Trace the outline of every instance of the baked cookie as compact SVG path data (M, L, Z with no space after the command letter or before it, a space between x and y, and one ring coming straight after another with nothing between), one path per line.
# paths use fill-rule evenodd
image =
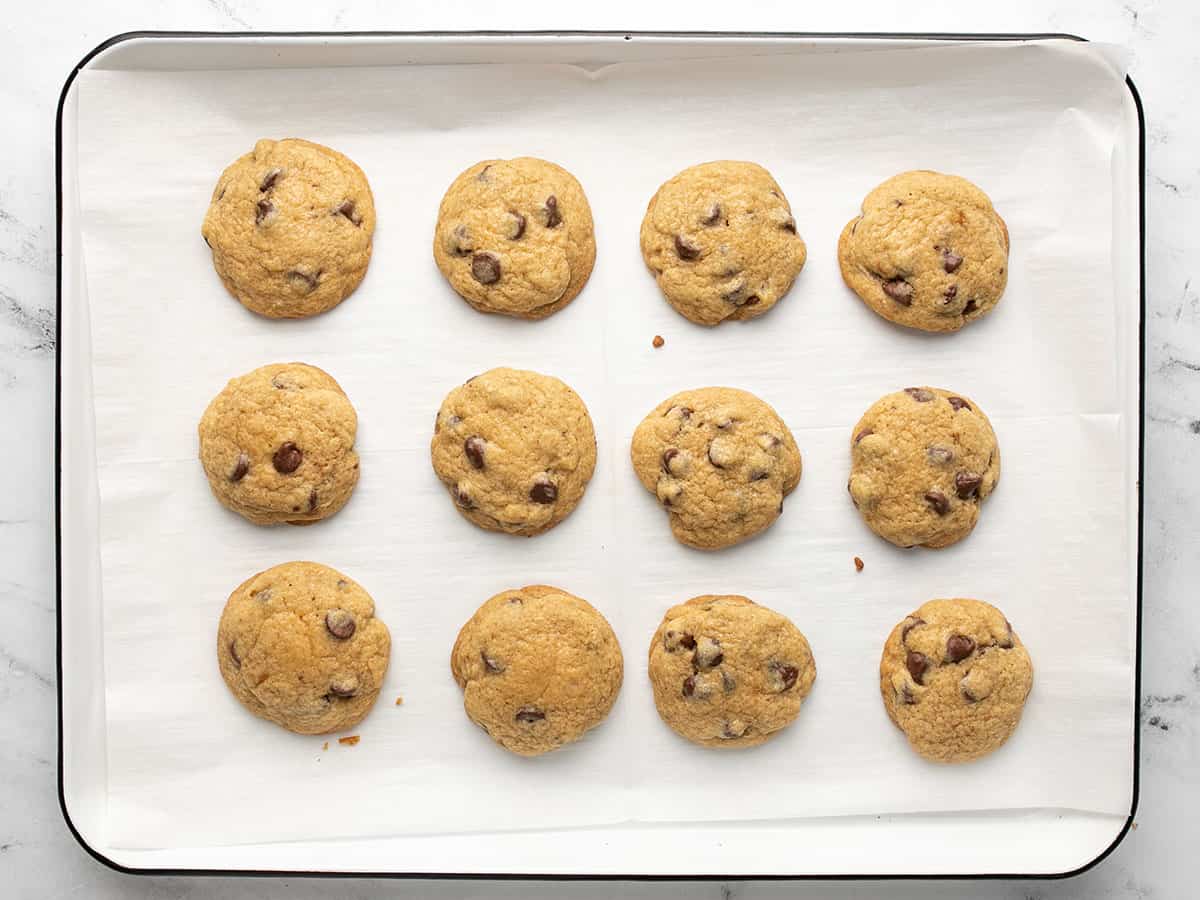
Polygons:
M801 456L790 430L770 406L747 391L723 387L709 387L677 393L658 405L637 427L631 443L632 464L645 489L655 494L667 512L675 539L691 547L710 550L731 546L749 538L770 526L782 512L783 498L797 486L801 473Z
M564 307L579 294L592 272L596 250L591 209L581 186L571 174L556 164L529 156L508 160L487 160L477 163L458 176L447 191L439 208L433 247L436 264L455 291L477 310L528 319L542 319Z
M817 675L808 640L787 617L738 595L704 595L669 609L650 644L648 669L657 709L663 721L682 737L703 746L726 749L759 745L793 722Z
M1002 613L993 606L975 599L936 599L924 604L894 628L885 642L880 667L881 695L889 717L906 735L915 752L932 761L950 763L971 761L994 751L1009 738L1017 726L1032 685L1033 671L1030 656Z
M296 561L278 565L252 576L232 591L218 626L217 655L222 677L237 699L252 713L299 734L318 734L350 728L365 717L375 702L389 663L390 635L386 626L374 616L374 601L360 585L336 570L314 562Z
M798 234L788 201L768 170L752 162L718 161L689 167L662 185L649 203L640 231L642 255L666 299L680 314L695 323L712 326L727 320L743 320L763 315L788 292L806 260L806 245Z
M208 405L199 424L200 459L214 495L223 505L256 524L310 524L333 515L346 504L359 478L359 459L354 447L357 425L356 411L336 381L322 369L301 363L282 363L263 366L231 381Z
M434 471L447 488L459 513L481 528L525 536L535 536L557 525L578 506L596 465L595 433L588 411L579 395L557 378L525 370L496 368L474 377L448 394L437 414L430 452Z
M615 635L607 620L587 602L560 589L542 584L502 592L486 601L462 628L451 653L451 672L464 694L466 715L505 749L523 756L536 756L577 740L607 717L623 682L623 657Z
M894 323L928 332L952 332L990 312L999 300L1006 286L1009 243L1007 227L984 192L964 178L923 170L899 174L873 189L862 202L862 213L846 225L839 239L838 257L844 282L875 312Z
M353 161L326 146L298 139L258 140L253 151L237 159L219 177L201 231L212 252L214 267L228 291L251 311L273 318L305 318L331 309L351 294L364 278L371 255L375 216L372 194L365 175Z
M965 538L976 525L982 503L996 486L1000 473L1000 452L990 422L976 404L963 395L933 387L912 387L884 396L867 410L851 432L851 470L848 487L852 499L867 525L877 534L897 546L943 548Z

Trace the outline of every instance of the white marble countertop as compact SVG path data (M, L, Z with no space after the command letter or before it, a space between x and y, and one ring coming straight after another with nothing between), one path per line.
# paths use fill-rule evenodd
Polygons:
M1194 525L1200 494L1194 466L1200 455L1200 277L1191 285L1200 247L1200 119L1193 113L1200 74L1200 9L1190 0L1024 0L984 5L953 2L836 4L691 2L651 4L609 0L604 4L452 2L414 9L400 3L300 0L185 0L168 5L151 0L44 0L10 9L0 43L0 83L7 126L0 169L0 446L0 587L6 622L0 636L0 895L25 898L77 895L91 898L260 897L593 897L626 896L791 897L1172 898L1192 895L1193 832L1200 791L1200 613L1191 590L1200 582L1200 531ZM439 882L130 877L110 871L88 857L69 835L58 810L56 781L54 550L52 537L55 211L53 121L62 81L83 55L111 34L140 29L264 30L549 28L969 32L1066 32L1125 46L1147 115L1147 347L1141 800L1134 830L1106 861L1078 878L1065 881L985 882L644 884L492 882Z

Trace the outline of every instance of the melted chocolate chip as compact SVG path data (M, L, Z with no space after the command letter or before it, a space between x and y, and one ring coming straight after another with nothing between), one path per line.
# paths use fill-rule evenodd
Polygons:
M911 617L902 628L901 636L902 642L906 641L908 633L915 627L926 624L925 620L915 617Z
M494 659L488 656L485 650L480 650L480 656L485 668L488 673L496 674L504 671L505 667Z
M262 177L259 184L259 188L260 192L266 192L273 188L279 178L283 173L283 168L275 167L267 171Z
M343 201L339 206L335 208L334 214L340 215L346 218L356 226L361 226L362 219L361 215L357 214L354 200L348 199Z
M676 448L669 448L663 452L661 459L661 464L664 471L670 474L671 470L671 462L679 455L680 451Z
M247 453L241 452L239 454L234 467L229 476L230 481L235 482L239 482L249 472L250 461Z
M699 246L682 236L677 234L674 239L674 244L676 252L680 259L689 261L697 259L700 255L701 251Z
M236 649L236 640L231 640L228 646L228 651L232 660L236 667L240 668L242 661Z
M930 665L928 658L924 654L914 651L910 651L906 657L906 667L910 675L917 684L923 684L922 680Z
M275 205L269 200L264 199L257 202L256 207L255 225L262 225L266 219L275 212Z
M894 301L904 306L910 306L912 302L913 286L901 278L895 278L882 282L882 288L884 293Z
M512 220L509 224L509 229L508 238L515 241L522 238L526 229L526 216L514 211L510 213Z
M352 613L344 609L334 609L327 612L325 619L325 625L330 634L339 639L343 640L351 638L356 630L356 622Z
M856 434L854 438L854 444L857 445L864 438L875 433L869 428L865 428Z
M529 497L533 502L541 504L550 504L556 501L558 494L556 485L551 482L547 476L541 475L534 483L529 492Z
M308 500L308 512L312 513L316 510L318 503L318 495L316 490L314 487L310 492Z
M949 499L940 491L933 490L924 493L924 499L931 508L940 516L946 515L950 509Z
M344 699L352 697L357 693L358 685L357 677L353 675L338 676L331 682L329 692L332 696Z
M550 195L546 200L544 206L546 225L547 228L556 228L563 220L558 207L558 202L555 195Z
M530 724L545 719L545 712L532 707L522 707L515 715L515 720L523 723Z
M494 254L487 252L477 252L472 255L471 268L472 276L478 282L484 285L495 284L501 277L501 268L499 259Z
M927 449L927 458L931 463L941 465L947 464L953 461L954 457L954 453L952 449L941 446L932 446Z
M956 396L947 397L949 403L954 409L956 411L963 409L972 410L972 408L967 401L962 398Z
M945 272L951 274L957 271L964 259L959 255L948 249L943 249L942 254L942 264Z
M923 388L911 387L904 389L904 392L918 402L928 402L934 400L934 394L930 391Z
M962 314L965 316L973 312L977 309L977 302L973 299L968 300L963 309Z
M689 676L683 681L682 688L682 695L685 697L689 697L693 696L695 689L695 676Z
M947 287L943 295L945 301L948 303L954 300L957 295L957 285L951 285Z
M969 656L975 650L975 641L968 636L957 634L952 636L947 640L946 651L946 656L948 661L953 662L958 662Z
M719 203L714 202L705 216L700 220L703 225L708 226L714 226L720 222L722 215L722 209Z
M974 472L960 471L955 475L955 485L957 496L961 499L968 499L973 497L977 497L977 493L982 481L982 476Z
M486 446L484 439L478 436L470 436L464 443L464 451L474 469L483 469L485 465L484 457Z
M461 484L457 484L454 490L454 497L458 506L464 509L470 509L474 507L473 501L466 487Z
M286 442L277 449L273 456L273 467L281 474L291 474L297 470L303 461L303 452L292 442Z
M792 688L796 683L798 679L799 671L797 667L791 665L773 662L769 665L772 671L772 684L778 692L783 692Z

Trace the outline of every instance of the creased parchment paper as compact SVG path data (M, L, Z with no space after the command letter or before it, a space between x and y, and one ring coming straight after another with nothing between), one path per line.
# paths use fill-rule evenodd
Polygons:
M1134 298L1115 296L1112 196L1122 86L1105 49L1062 42L678 60L584 68L561 65L449 65L362 69L156 72L89 71L80 76L80 176L92 330L101 520L110 844L139 848L403 834L576 827L637 821L712 821L1046 807L1121 813L1129 808L1132 635L1128 433L1128 386L1118 383L1116 359ZM303 322L270 321L246 312L220 286L198 230L218 173L262 137L302 136L343 150L367 172L379 209L374 258L361 289L335 311ZM369 589L394 638L390 672L357 747L292 735L247 714L226 691L215 664L215 626L229 591L251 573L289 559L316 559L347 572ZM531 583L557 584L588 599L610 619L625 650L626 684L611 717L580 743L535 761L508 756L466 719L447 661L458 627L495 591ZM561 527L531 541L483 532L460 519L431 470L427 453L434 412L448 389L497 364L552 372L581 392L596 423L600 462L583 504ZM952 337L909 333L876 318L840 282L835 241L868 189L912 167L961 173L983 186L1007 221L1013 239L1008 292L991 317ZM197 419L229 378L271 361L316 363L337 377L359 412L363 479L346 510L313 528L257 528L217 505L197 463ZM548 320L534 324L475 313L440 279L429 248L438 201L455 174L479 159L530 154L559 162L579 177L594 207L597 269L579 300ZM763 319L706 330L687 323L662 300L639 255L637 232L647 201L661 182L691 163L724 157L764 163L786 191L810 257L791 294ZM629 437L643 415L674 390L713 384L746 387L773 404L793 429L805 459L803 481L772 530L746 545L709 555L679 546L628 462ZM645 671L648 641L667 606L709 592L739 592L789 615L812 641L819 673L796 725L758 750L724 753L689 746L657 720ZM917 758L885 716L877 690L877 658L889 628L926 598L975 595L1001 606L1030 648L1037 676L1022 726L1005 748L973 766L935 767ZM942 552L898 551L868 532L845 495L850 427L879 395L914 383L948 387L972 397L992 419L1003 451L1003 478L970 539Z

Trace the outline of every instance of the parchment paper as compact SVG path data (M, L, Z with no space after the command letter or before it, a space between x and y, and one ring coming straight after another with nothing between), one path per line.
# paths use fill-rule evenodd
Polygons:
M555 828L626 822L734 820L1042 807L1122 813L1129 808L1132 636L1128 432L1116 366L1118 328L1130 327L1113 291L1112 157L1122 92L1105 49L1061 42L658 62L587 69L562 65L442 66L364 69L174 72L87 71L80 79L80 174L92 325L103 566L110 842L117 847L165 847L397 834ZM218 173L262 136L301 136L339 148L364 167L375 194L379 222L370 272L358 292L333 312L302 322L267 321L244 310L221 287L198 229ZM214 630L228 592L251 573L289 559L317 559L349 573L371 591L395 641L386 684L354 747L294 736L243 711L219 679ZM495 591L531 583L553 583L591 600L611 621L625 650L626 684L611 717L580 743L534 761L509 756L466 719L447 661L458 627ZM583 395L598 428L599 466L581 507L560 527L532 541L481 532L457 516L427 460L432 418L447 390L496 364L530 368L560 376ZM835 239L867 191L888 176L915 167L963 174L984 187L1008 222L1012 243L1009 289L994 315L954 336L912 334L878 319L842 285ZM256 528L215 503L197 460L197 420L228 378L282 359L316 363L338 378L360 414L361 483L346 510L313 528ZM479 159L530 154L557 161L578 176L594 207L599 262L581 298L551 319L534 324L475 313L440 279L429 250L438 201L455 174ZM687 323L662 300L638 253L638 225L658 184L689 164L720 158L757 160L771 170L789 197L810 258L790 295L763 319L707 330ZM776 526L748 544L709 555L677 545L656 502L633 477L627 443L640 417L672 391L710 384L743 386L772 403L792 428L805 459L803 480ZM726 753L694 748L658 721L645 673L647 644L666 606L712 591L743 593L790 616L811 640L820 674L796 724L761 749ZM937 767L918 759L885 716L876 685L879 648L892 625L927 598L976 595L1002 607L1030 649L1037 675L1021 728L1003 749L973 766ZM879 395L914 383L949 387L973 397L992 419L1003 451L1003 477L971 538L943 552L898 551L868 532L845 495L850 427Z

